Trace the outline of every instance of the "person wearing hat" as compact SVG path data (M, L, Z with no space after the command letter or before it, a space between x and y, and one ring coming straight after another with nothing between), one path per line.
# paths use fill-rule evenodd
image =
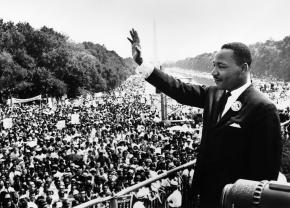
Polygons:
M166 161L164 160L164 156L162 155L161 154L159 158L161 159L157 162L157 166L156 171L163 170L161 171L166 171L167 170L166 167Z
M97 171L96 168L92 168L91 167L90 172L92 175L96 174Z
M38 208L45 208L46 205L48 205L47 202L43 196L40 196L36 199L35 204L36 204Z
M15 192L15 189L12 187L10 182L8 178L7 178L4 183L4 191L9 192Z
M100 193L100 197L105 197L113 195L112 194L112 193L108 185L109 184L104 184L102 188L102 191Z
M76 186L72 186L72 188L70 192L69 193L68 198L74 199L73 198L77 199L79 194L79 191L78 191Z
M175 164L174 163L170 161L167 165L167 169L170 170L174 169L175 168Z
M57 194L56 192L58 191L56 191L52 188L48 188L45 190L45 194L47 195L41 195L45 197L48 204L52 204L56 201L57 201L58 196L57 198L56 194Z
M99 162L102 168L103 167L106 165L108 167L110 166L110 162L111 163L109 158L105 156L105 152L107 151L104 150L100 150L99 152L99 156L96 160L97 164Z
M21 198L19 199L18 208L28 208L28 202L26 198Z
M127 173L127 178L126 179L128 184L133 185L135 184L134 179L135 173L134 169L130 168L129 169Z
M35 193L33 192L29 192L28 207L34 208L38 208L37 204L35 202L36 198L35 200Z
M6 192L4 195L2 203L2 207L5 208L15 208L17 207L13 202L12 198L9 192Z

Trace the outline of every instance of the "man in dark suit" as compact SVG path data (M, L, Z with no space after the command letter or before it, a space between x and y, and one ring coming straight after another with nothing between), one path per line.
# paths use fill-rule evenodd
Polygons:
M218 53L214 56L212 75L217 85L208 87L183 83L179 80L174 78L155 68L146 67L142 59L139 37L136 30L130 31L132 48L133 59L138 64L147 81L172 98L183 104L198 107L204 109L203 116L203 126L202 137L197 160L195 172L193 180L192 189L194 196L199 196L200 200L200 204L202 208L219 207L222 190L226 184L233 183L238 179L259 180L276 180L279 172L281 157L281 140L280 123L277 110L274 104L270 101L261 93L255 89L251 83L250 74L250 68L252 60L250 51L248 47L241 43L231 43L223 45Z

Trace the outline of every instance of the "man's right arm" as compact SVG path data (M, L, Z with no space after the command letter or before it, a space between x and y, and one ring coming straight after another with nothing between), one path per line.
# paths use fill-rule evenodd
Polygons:
M152 65L144 63L142 57L140 41L137 31L136 32L133 28L130 32L131 38L128 38L132 46L132 56L135 62L139 65L137 69L147 81L151 84L156 87L167 95L178 101L179 103L193 106L203 108L205 100L206 94L206 88L198 85L192 85L184 83L163 72Z
M154 68L152 72L145 80L157 88L170 97L182 104L193 106L201 108L204 108L205 99L206 99L207 88L204 86L189 84L183 82L171 76L156 68Z

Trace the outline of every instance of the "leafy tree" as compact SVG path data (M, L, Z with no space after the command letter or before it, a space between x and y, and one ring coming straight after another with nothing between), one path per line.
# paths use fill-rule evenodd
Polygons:
M12 22L5 22L0 18L0 90L1 96L7 98L11 96L15 96L25 98L41 94L45 94L58 97L66 93L71 97L75 97L84 92L93 92L106 91L115 88L133 72L132 62L126 62L116 52L107 50L104 46L90 42L78 43L69 42L67 37L51 28L44 26L38 30L31 27L29 23L17 23L16 25Z
M272 77L286 81L290 81L290 35L280 41L268 40L264 43L260 42L253 44L249 46L253 56L253 61L252 68L254 76L265 77ZM183 60L178 61L174 63L167 64L163 65L171 67L173 66L182 68L186 69L197 70L204 72L210 72L212 69L212 62L215 52L211 53L205 53L192 58L187 58Z

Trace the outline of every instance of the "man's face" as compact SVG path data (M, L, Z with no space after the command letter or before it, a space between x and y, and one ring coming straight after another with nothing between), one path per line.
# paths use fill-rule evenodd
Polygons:
M221 49L215 56L213 63L214 67L212 73L212 75L216 84L218 89L225 90L231 90L229 91L236 89L242 85L242 77L245 76L243 71L242 70L241 66L237 65L236 61L234 59L233 54L233 50L229 49Z
M65 178L64 181L64 183L67 187L70 183L69 178Z
M99 171L101 174L104 174L104 169L102 168L100 168Z
M34 202L35 200L35 194L34 193L30 193L29 197L30 199L30 201Z
M33 191L35 190L35 186L34 182L29 182L29 189Z
M8 181L5 182L5 187L6 189L10 187L10 182Z

